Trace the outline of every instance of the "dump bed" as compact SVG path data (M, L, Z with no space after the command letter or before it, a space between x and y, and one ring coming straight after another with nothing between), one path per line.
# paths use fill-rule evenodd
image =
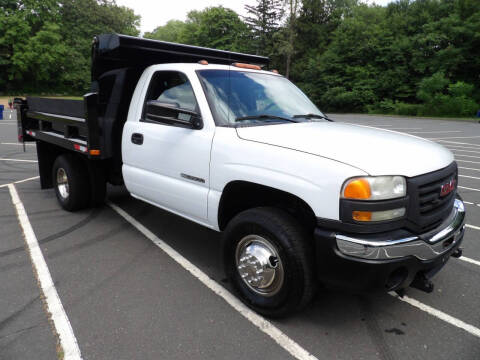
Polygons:
M94 38L94 42L92 48L92 81L96 81L105 73L115 69L129 67L136 67L145 68L153 64L170 63L182 63L197 62L201 60L206 60L211 63L220 64L231 64L235 62L249 63L264 66L269 65L269 58L265 57L207 48L148 39L116 34L103 34Z
M269 59L265 57L153 40L115 34L104 34L95 37L92 45L91 92L85 95L83 100L74 100L52 99L33 97L17 101L19 141L40 141L82 154L91 160L106 160L109 171L109 180L117 184L121 176L121 137L123 125L126 120L131 99L137 83L145 68L153 64L197 62L203 60L219 64L230 64L236 62L242 62L265 66L269 64Z

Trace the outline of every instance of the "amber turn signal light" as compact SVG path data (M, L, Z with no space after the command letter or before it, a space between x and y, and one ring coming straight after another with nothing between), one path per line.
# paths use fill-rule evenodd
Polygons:
M371 191L369 182L365 179L354 179L347 184L344 189L343 194L343 198L356 199L369 199L371 196Z
M371 221L372 217L372 212L368 211L353 211L352 214L352 218L357 221Z

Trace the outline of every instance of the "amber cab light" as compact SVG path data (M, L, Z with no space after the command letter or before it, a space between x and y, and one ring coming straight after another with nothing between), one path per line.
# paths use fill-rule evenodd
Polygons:
M202 60L198 61L199 64L204 65L208 65L209 64L208 61L204 60Z
M371 196L371 191L369 182L365 179L354 179L347 184L344 188L343 195L344 198L355 199L369 199Z
M357 221L371 221L372 219L372 212L368 211L353 211L352 214L352 218Z
M257 65L242 63L233 63L232 65L236 67L248 69L259 70L261 70L261 67Z

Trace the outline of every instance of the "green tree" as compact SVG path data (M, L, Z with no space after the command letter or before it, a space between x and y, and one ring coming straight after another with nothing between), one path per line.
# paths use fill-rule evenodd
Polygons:
M221 6L216 7L209 7L201 11L192 11L188 13L185 27L181 30L180 42L187 44L214 48L233 51L248 51L248 27L241 20L235 12Z
M146 38L172 42L181 42L181 35L186 25L185 22L178 20L169 20L165 25L156 27L152 32L147 32L143 35Z
M93 36L100 33L115 32L138 36L139 17L130 9L116 5L114 1L100 0L0 0L0 92L17 92L26 93L57 92L80 93L88 90L90 82L90 49Z
M285 65L285 75L288 79L290 75L290 69L293 56L295 52L296 28L296 23L300 2L300 0L284 0L288 10L287 15L288 16L286 24L286 40L283 45L283 52L284 50L286 60Z
M284 10L283 5L281 0L257 0L257 4L255 6L249 5L245 5L248 15L244 20L250 29L250 33L253 43L252 47L257 54L269 55L272 52L274 36L279 29Z
M63 40L69 49L67 56L67 62L70 64L68 70L62 74L62 87L66 89L74 89L79 92L83 92L89 90L90 80L90 70L91 64L90 53L91 43L94 36L103 33L118 33L135 36L139 34L139 29L140 17L134 14L133 10L121 6L117 6L114 1L102 0L62 0L62 5L59 10L60 14Z
M233 11L220 6L189 12L186 21L173 20L144 35L148 38L271 56L273 68L277 68L300 85L321 108L328 111L367 111L403 114L472 115L476 112L480 98L480 2L476 0L398 0L385 7L364 4L356 0L257 0L256 5L248 7L249 15L243 20ZM110 32L138 35L139 17L130 9L119 6L112 0L0 0L0 91L38 92L42 91L80 93L88 89L90 82L90 53L91 39L96 34Z
M43 28L46 23L55 22L58 20L58 5L55 0L37 1L39 0L2 0L0 3L0 92L17 88L21 86L31 87L36 78L36 69L30 58L22 56L24 53L29 51L30 38Z

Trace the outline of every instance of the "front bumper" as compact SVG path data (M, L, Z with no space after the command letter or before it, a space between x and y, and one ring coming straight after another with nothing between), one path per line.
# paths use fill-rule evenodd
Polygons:
M441 269L450 257L458 248L462 242L464 233L465 211L463 202L459 199L455 199L453 210L441 225L425 234L417 235L398 230L375 235L367 235L357 236L353 234L327 231L317 228L315 232L319 278L323 282L341 286L356 290L385 289L389 291L407 287L419 275L429 278Z

